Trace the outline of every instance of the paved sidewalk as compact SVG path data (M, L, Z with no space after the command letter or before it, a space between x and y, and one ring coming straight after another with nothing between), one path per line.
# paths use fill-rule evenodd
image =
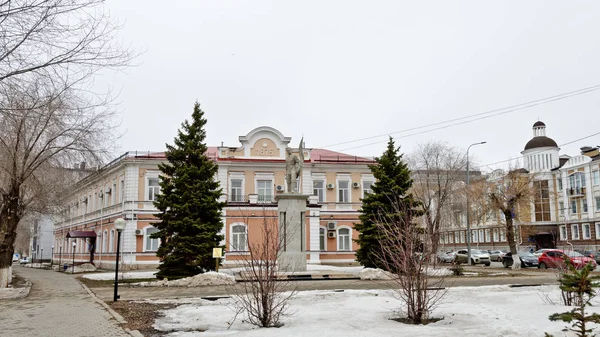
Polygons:
M0 301L0 336L31 337L46 336L51 337L103 337L107 336L130 337L128 333L123 330L109 313L88 294L72 275L67 275L52 271L27 268L15 266L13 270L20 276L28 279L34 284L28 297L18 300L6 300Z

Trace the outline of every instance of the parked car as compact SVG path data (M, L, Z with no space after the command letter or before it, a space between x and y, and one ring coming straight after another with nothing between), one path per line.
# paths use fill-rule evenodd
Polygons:
M533 255L537 256L537 257L541 256L544 252L556 250L557 249L540 249L538 250L534 252L533 251Z
M538 257L527 251L519 251L518 255L521 261L521 268L532 267L538 267L539 264ZM507 268L513 265L513 261L512 252L507 252L504 256L502 260L503 265Z
M539 258L539 269L553 268L564 267L564 256L566 255L570 260L573 265L578 269L582 268L589 263L593 264L594 268L598 265L595 260L591 258L585 256L575 251L550 250L543 253Z
M31 263L31 259L28 257L23 257L19 262L19 264L26 264Z
M19 260L19 254L13 254L12 262L18 262Z
M449 263L453 262L455 258L456 252L447 252L443 253L439 253L437 257L438 257L438 261L444 263Z
M486 266L490 266L491 263L490 256L486 251L471 249L471 259L470 263L473 265L478 264L483 264ZM456 261L459 263L468 263L468 249L461 249L456 252Z
M499 250L493 250L489 252L489 253L491 261L503 262L503 256L507 253Z

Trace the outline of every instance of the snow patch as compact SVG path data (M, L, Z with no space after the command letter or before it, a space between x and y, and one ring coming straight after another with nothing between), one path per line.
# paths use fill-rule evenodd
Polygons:
M121 280L128 279L151 279L155 278L156 271L143 271L139 272L119 272L118 278ZM81 277L84 278L94 280L114 280L115 276L115 272L109 272L108 273L104 273L88 274Z
M389 280L393 278L393 274L390 273L380 269L372 268L364 268L359 274L361 280Z
M403 306L392 290L347 290L343 292L325 291L308 291L299 293L290 300L290 309L294 314L284 317L284 326L276 329L258 328L249 324L240 316L234 321L235 312L231 309L235 302L234 298L212 301L184 299L169 302L182 305L163 311L164 317L157 318L154 327L160 331L171 332L168 336L189 337L227 336L266 337L286 336L290 337L311 336L345 337L350 336L375 337L396 335L428 337L449 336L479 336L483 337L520 336L539 336L546 332L563 337L565 322L550 322L547 317L552 313L568 311L570 307L545 304L540 296L541 291L553 296L561 296L557 285L537 287L511 288L507 286L491 286L450 288L440 304L433 312L433 316L445 319L425 326L403 324L390 320ZM600 312L598 300L594 300L589 312Z
M228 285L235 284L236 282L235 277L224 273L216 272L212 272L212 271L186 278L169 281L165 279L158 281L134 283L130 286L153 287L194 287L205 286Z
M448 268L438 268L428 267L423 271L425 275L432 276L446 276L453 275L453 271Z

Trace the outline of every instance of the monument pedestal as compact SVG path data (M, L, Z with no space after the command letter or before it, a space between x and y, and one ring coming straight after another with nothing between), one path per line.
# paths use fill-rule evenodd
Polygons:
M306 223L305 223L308 195L293 193L285 193L275 197L278 204L279 224L279 235L282 245L282 250L278 259L279 272L298 272L307 270L306 243Z

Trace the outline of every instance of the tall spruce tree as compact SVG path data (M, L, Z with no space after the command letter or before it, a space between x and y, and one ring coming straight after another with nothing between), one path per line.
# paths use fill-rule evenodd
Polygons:
M377 163L369 166L376 181L371 187L372 193L366 194L362 201L360 223L355 224L354 229L359 232L357 242L360 246L356 253L356 259L362 265L369 268L375 268L386 269L385 265L381 260L380 254L381 250L381 234L376 223L384 219L395 224L404 223L420 213L416 209L418 204L409 192L412 185L412 181L409 168L402 158L403 156L400 152L400 147L396 148L394 140L390 136L386 150L381 157L375 159ZM411 221L408 225L413 225Z
M154 204L160 212L157 217L162 221L154 225L159 231L151 236L162 240L157 255L160 259L158 278L174 279L191 276L215 269L215 263L212 257L212 248L219 247L224 235L219 234L222 229L221 212L224 203L217 201L223 192L215 178L218 168L217 164L206 156L207 147L204 142L206 135L204 128L207 122L198 102L194 106L191 123L185 120L172 146L167 144L166 158L167 162L159 165L161 173L160 183L161 191Z

